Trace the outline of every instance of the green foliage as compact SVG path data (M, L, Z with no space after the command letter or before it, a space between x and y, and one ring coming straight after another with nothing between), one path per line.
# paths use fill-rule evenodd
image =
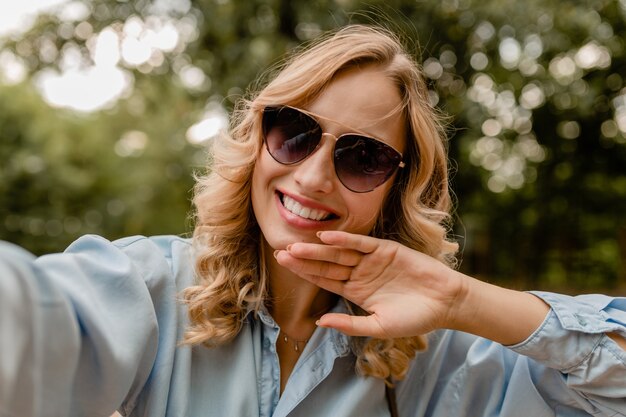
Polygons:
M114 238L130 234L182 233L188 230L187 219L192 182L191 170L202 168L199 164L193 165L194 153L201 152L186 145L183 127L189 107L185 100L178 100L162 89L156 100L168 99L168 106L151 106L154 110L139 117L130 116L125 110L129 100L122 101L115 110L91 116L76 115L64 110L51 110L27 84L0 89L0 159L4 162L0 167L0 219L0 237L19 244L36 253L59 251L81 234L95 233ZM128 141L128 133L148 137L145 147L131 152L124 152L124 137Z
M53 15L41 17L30 32L6 40L3 48L21 59L31 77L19 84L0 86L0 236L40 253L61 249L80 233L99 233L111 238L128 234L186 233L192 228L187 221L193 171L205 169L205 150L185 140L186 130L217 104L229 109L269 67L279 62L286 51L324 31L352 22L381 23L403 33L411 52L421 59L433 102L451 116L449 150L453 162L452 185L458 200L456 233L463 247L462 270L488 279L506 280L519 286L582 290L623 288L626 270L621 260L626 256L626 181L623 167L626 160L626 5L623 0L556 1L470 0L373 0L366 3L352 0L200 0L169 2L96 0L85 2L89 12L84 21L64 21ZM111 108L87 114L51 108L40 97L31 84L43 70L64 67L63 54L73 47L88 64L92 59L93 36L110 27L120 33L131 18L154 24L154 16L167 16L183 34L177 48L164 52L148 64L134 65L122 61L117 65L133 78L132 89ZM205 74L195 86L184 80L188 69ZM153 4L169 4L170 10L157 13Z

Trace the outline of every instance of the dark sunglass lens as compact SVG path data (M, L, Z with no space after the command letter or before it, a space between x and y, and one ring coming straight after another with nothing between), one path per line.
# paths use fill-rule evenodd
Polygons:
M386 181L395 171L401 160L401 155L391 147L377 140L357 135L345 135L338 140L335 149L335 170L340 181L349 189L356 192L366 192L374 189Z
M263 116L263 127L267 148L271 156L277 161L284 164L292 164L301 161L313 152L318 145L321 138L321 130L317 122L309 116L297 110L287 107L269 107L265 109Z

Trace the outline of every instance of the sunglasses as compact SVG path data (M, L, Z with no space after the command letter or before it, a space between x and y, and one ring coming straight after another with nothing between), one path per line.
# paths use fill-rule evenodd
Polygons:
M347 133L336 138L333 154L334 167L337 177L346 188L354 192L362 193L371 191L385 182L400 168L405 165L402 159L402 154L382 141L356 133ZM267 150L274 160L285 165L295 164L305 159L316 151L320 145L321 139L324 134L319 123L315 118L301 110L288 106L269 106L264 109L262 122L264 138Z

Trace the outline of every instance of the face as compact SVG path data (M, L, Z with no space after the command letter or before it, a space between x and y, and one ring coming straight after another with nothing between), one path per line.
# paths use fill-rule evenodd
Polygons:
M346 188L337 177L333 164L333 151L337 137L346 133L358 133L379 139L402 153L405 147L405 126L401 113L397 111L401 102L399 91L392 81L375 67L362 67L345 71L337 75L318 98L302 109L314 114L324 133L319 146L311 155L296 164L284 165L274 160L263 146L254 168L252 179L252 205L257 221L266 240L273 249L283 249L289 244L296 242L318 242L315 232L322 230L341 230L353 233L367 234L371 231L393 182L394 176L370 192L356 193Z

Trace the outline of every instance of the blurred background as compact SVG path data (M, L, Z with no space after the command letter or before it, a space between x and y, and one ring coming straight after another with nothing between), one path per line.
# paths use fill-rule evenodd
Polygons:
M290 49L325 30L352 22L384 22L407 38L429 82L431 102L450 115L449 146L452 163L452 185L457 201L454 236L462 245L460 269L483 279L522 289L537 288L573 292L626 292L626 36L626 0L436 0L391 0L362 2L349 0L25 0L0 4L0 239L12 241L37 254L61 250L79 235L95 232L111 239L132 234L188 234L192 229L189 213L193 174L208 167L207 147L213 137L226 129L229 110L258 76Z

